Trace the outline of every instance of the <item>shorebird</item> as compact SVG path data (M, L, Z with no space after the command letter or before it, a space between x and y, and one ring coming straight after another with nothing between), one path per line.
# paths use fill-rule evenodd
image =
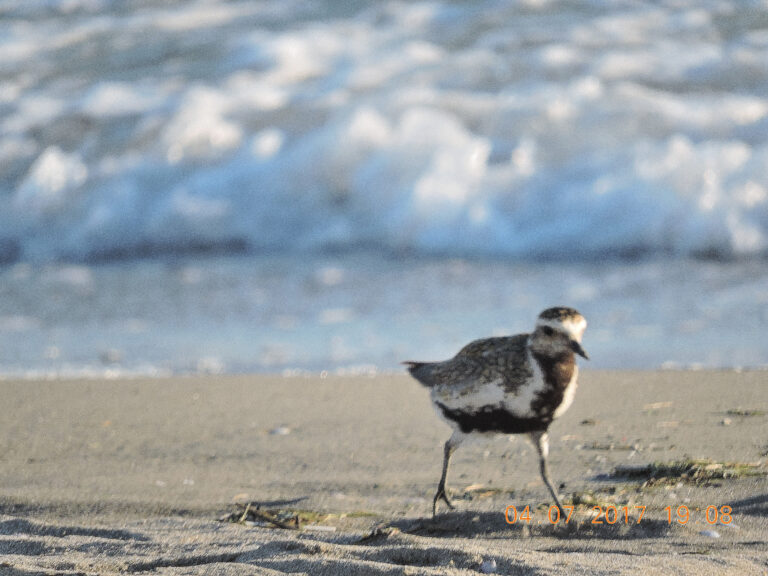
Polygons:
M433 501L432 514L436 514L438 500L442 499L450 509L455 508L447 495L445 485L450 459L457 447L472 434L528 434L538 452L540 474L562 516L565 512L549 476L547 460L549 449L548 429L551 423L568 409L572 402L577 385L578 368L574 354L590 359L580 343L587 323L583 316L573 308L555 307L543 311L539 316L533 333L476 340L463 347L452 359L440 362L404 362L412 376L431 391L431 398L437 412L454 430L445 444L442 474Z

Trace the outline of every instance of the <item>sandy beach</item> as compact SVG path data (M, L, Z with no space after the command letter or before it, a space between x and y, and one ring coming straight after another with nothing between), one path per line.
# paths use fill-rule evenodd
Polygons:
M552 426L551 471L565 502L576 504L572 520L553 525L547 519L549 500L537 473L535 452L526 439L501 437L463 447L456 453L447 482L458 509L429 516L448 428L433 413L426 390L406 376L346 377L216 376L151 380L0 381L3 413L0 423L0 574L159 574L633 574L768 574L768 456L768 372L583 372L574 407ZM239 524L221 519L240 516L246 503L264 515ZM508 524L510 506L532 518ZM686 472L664 465L690 463ZM687 523L676 515L686 506Z

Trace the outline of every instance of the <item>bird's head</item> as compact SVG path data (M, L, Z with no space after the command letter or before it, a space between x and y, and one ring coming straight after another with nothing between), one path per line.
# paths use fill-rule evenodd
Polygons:
M575 353L588 360L590 358L580 344L587 325L585 318L575 309L566 307L555 307L543 311L538 317L531 343L532 351L554 356L570 351Z

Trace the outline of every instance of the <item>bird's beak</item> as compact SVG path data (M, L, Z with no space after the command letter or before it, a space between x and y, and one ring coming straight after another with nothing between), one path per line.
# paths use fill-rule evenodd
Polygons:
M580 343L575 340L571 340L571 347L574 352L582 357L587 360L589 360L589 356L583 348Z

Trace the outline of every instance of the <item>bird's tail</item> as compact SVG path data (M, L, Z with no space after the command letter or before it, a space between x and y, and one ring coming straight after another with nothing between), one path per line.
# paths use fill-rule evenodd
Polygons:
M414 373L412 372L425 364L424 362L410 361L404 361L400 363L405 366L409 372Z
M432 372L431 368L433 364L432 363L411 361L405 361L401 363L405 365L409 373L418 381L423 385L427 387L432 387L434 383L431 377L432 376Z

